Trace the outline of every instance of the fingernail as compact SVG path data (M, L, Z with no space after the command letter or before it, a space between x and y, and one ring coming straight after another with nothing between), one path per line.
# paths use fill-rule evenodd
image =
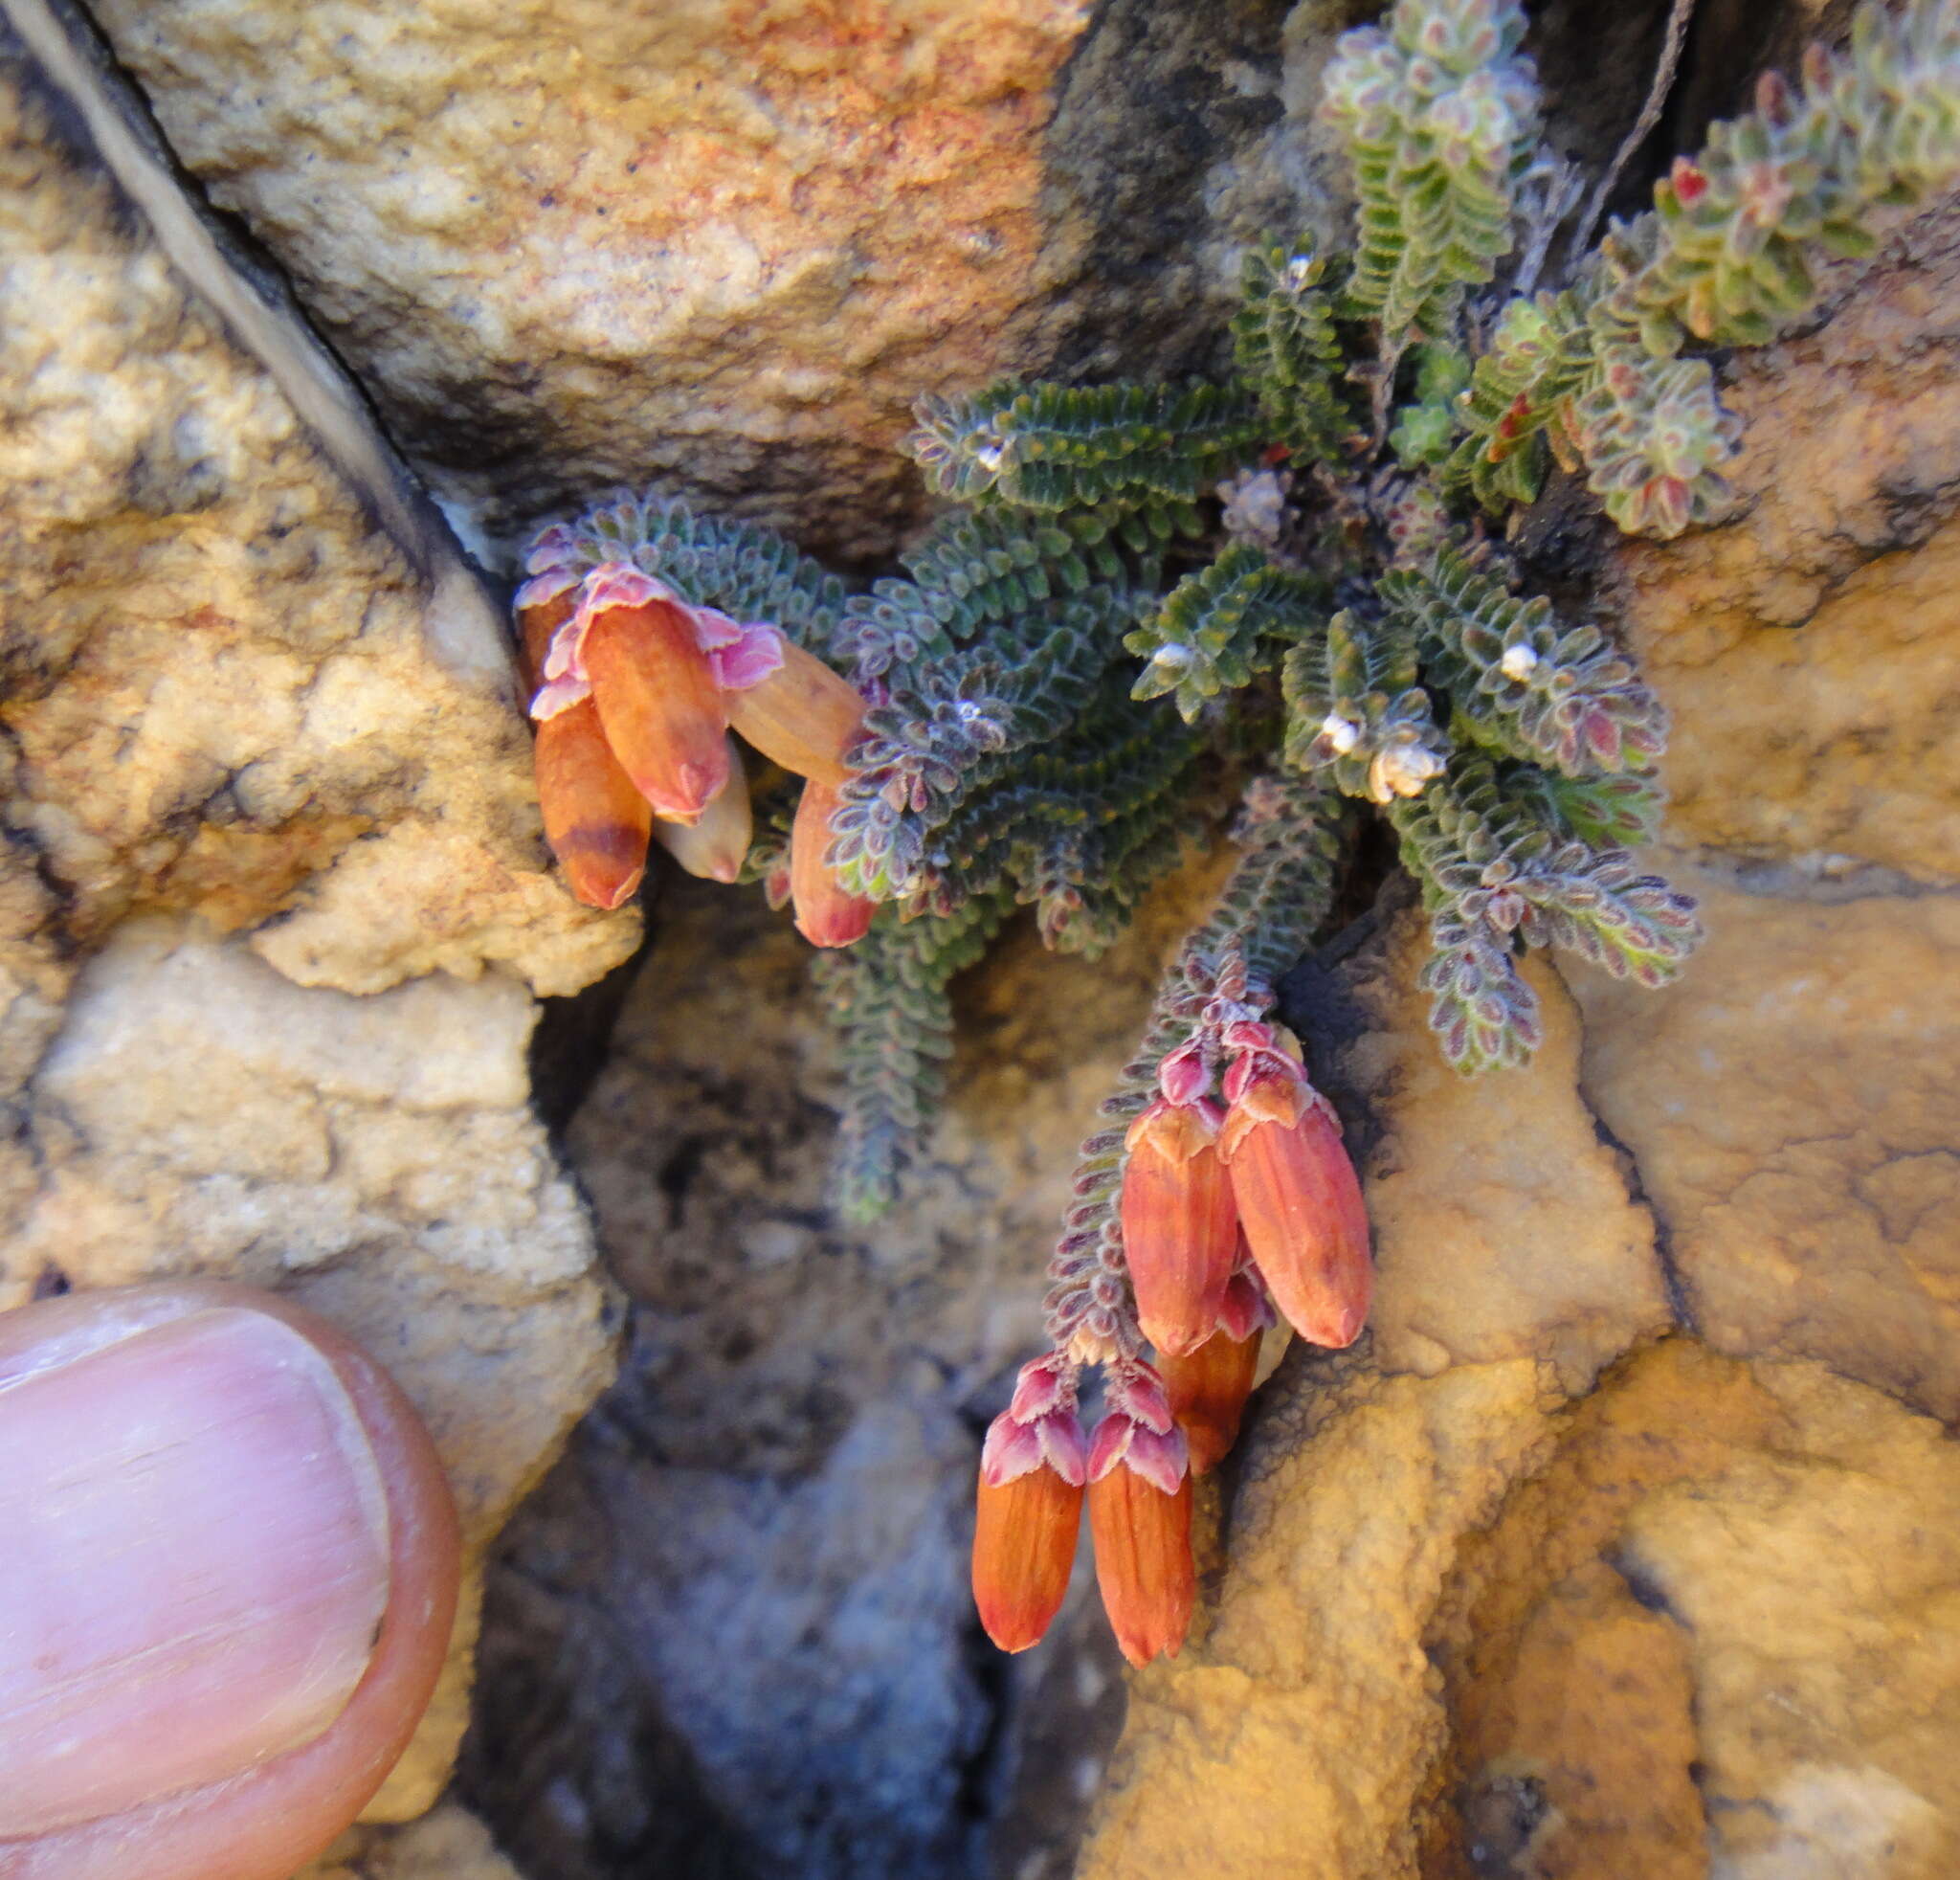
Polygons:
M0 1386L0 1839L42 1833L226 1778L317 1737L342 1711L367 1667L389 1594L390 1546L384 1481L353 1406L325 1357L290 1327L256 1310L218 1307L173 1320Z

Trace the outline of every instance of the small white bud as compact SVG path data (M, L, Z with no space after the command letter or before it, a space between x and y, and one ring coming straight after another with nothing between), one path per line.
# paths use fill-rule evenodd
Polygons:
M1151 663L1168 671L1181 672L1189 668L1194 661L1196 656L1192 648L1180 642L1166 642L1153 653Z
M1434 751L1421 744L1391 746L1376 755L1370 767L1368 784L1370 799L1384 804L1395 796L1412 797L1420 794L1428 782L1444 769L1443 760Z
M1004 447L998 444L991 444L975 451L974 459L977 465L989 474L997 474L1003 465L1005 454Z
M1360 738L1361 728L1357 724L1337 714L1330 714L1322 722L1321 734L1338 755L1346 755L1354 749Z
M1500 661L1500 669L1504 676L1516 682L1523 682L1529 678L1539 664L1539 657L1529 645L1521 642L1506 649Z
M1314 257L1309 253L1291 257L1282 275L1283 283L1289 291L1298 293L1310 284L1314 264Z

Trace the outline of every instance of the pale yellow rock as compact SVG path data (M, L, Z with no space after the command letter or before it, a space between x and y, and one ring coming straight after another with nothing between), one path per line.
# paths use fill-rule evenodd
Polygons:
M1917 218L1858 277L1815 333L1734 357L1722 396L1746 423L1743 453L1733 471L1740 509L1734 522L1662 545L1626 544L1615 558L1620 627L1674 718L1663 773L1671 792L1674 839L1832 872L1872 862L1927 882L1960 879L1960 765L1953 756L1960 719L1960 531L1945 495L1960 477L1960 213L1949 207Z
M1676 1337L1606 1371L1593 1394L1563 1408L1523 1364L1456 1367L1438 1379L1383 1378L1353 1359L1281 1378L1280 1408L1254 1435L1230 1517L1214 1618L1184 1652L1134 1680L1130 1718L1079 1871L1087 1880L1190 1870L1246 1880L1466 1880L1495 1872L1555 1880L1781 1880L1785 1874L1937 1880L1960 1853L1953 1734L1959 1692L1960 1448L1935 1421L1812 1363L1740 1363Z
M1158 1880L1164 1873L1231 1875L1233 1880L1414 1876L1418 1805L1447 1739L1447 1717L1424 1645L1462 1536L1491 1521L1514 1482L1551 1446L1546 1376L1535 1363L1456 1365L1440 1378L1381 1377L1355 1361L1338 1361L1321 1388L1292 1401L1299 1415L1265 1420L1247 1447L1244 1481L1233 1505L1214 1622L1178 1657L1133 1679L1129 1717L1078 1870L1081 1880Z
M1672 1321L1649 1213L1630 1197L1618 1157L1601 1142L1577 1085L1580 1035L1577 1012L1555 968L1537 955L1524 969L1540 1001L1546 1041L1527 1077L1464 1079L1445 1063L1426 1024L1430 996L1414 983L1429 950L1428 922L1406 903L1382 932L1354 958L1343 978L1365 1026L1330 1062L1337 1088L1366 1108L1382 1133L1361 1159L1377 1266L1370 1349L1382 1369L1433 1375L1449 1364L1537 1356L1550 1362L1568 1391L1588 1389L1600 1366Z
M1694 1680L1700 1759L1714 1880L1855 1875L1880 1880L1944 1880L1960 1867L1960 1445L1936 1422L1813 1365L1757 1365L1756 1379L1787 1418L1787 1433L1765 1452L1744 1456L1711 1483L1661 1492L1636 1509L1625 1532L1622 1571L1681 1627Z
M8 283L8 317L0 333L0 476L10 494L0 562L0 689L7 697L4 800L9 884L0 894L0 970L33 995L8 1002L0 1028L28 1027L22 1046L0 1045L0 1065L25 1070L62 968L132 909L193 910L221 929L253 930L291 918L257 942L310 981L369 991L438 968L468 974L492 962L556 993L589 982L632 949L635 920L580 909L556 882L541 839L525 729L494 611L455 552L426 530L406 544L382 528L287 394L285 379L234 338L177 263L206 268L203 287L244 297L182 207L154 226L107 180L97 146L56 130L10 62L0 66L0 265ZM342 420L341 443L399 475L352 414L309 392L310 402ZM294 385L312 386L305 338L287 336Z
M1942 1417L1960 1413L1960 1164L1953 1125L1960 1112L1960 904L1944 894L1811 902L1741 892L1669 857L1668 872L1702 897L1711 938L1675 986L1656 996L1589 974L1578 979L1588 1025L1582 1085L1592 1105L1634 1154L1701 1332L1726 1352L1815 1356Z

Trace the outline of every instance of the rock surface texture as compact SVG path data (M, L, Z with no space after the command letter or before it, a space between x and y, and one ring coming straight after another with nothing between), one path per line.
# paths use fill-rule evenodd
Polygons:
M432 526L392 531L375 518L407 513L399 487L360 486L331 443L383 461L351 396L323 383L298 327L231 276L200 224L145 207L154 178L122 119L90 120L54 66L0 38L0 459L10 496L0 538L0 1309L46 1290L189 1274L234 1277L292 1292L352 1332L388 1363L428 1419L456 1484L475 1558L611 1372L612 1327L587 1222L529 1108L526 1049L540 993L576 988L632 949L637 927L578 909L548 873L501 629L486 595ZM475 1585L434 1711L371 1812L384 1819L419 1813L438 1794L465 1722ZM242 310L287 336L288 354L260 355L215 308L243 292ZM341 401L338 433L301 421L306 399Z
M1960 1869L1960 216L1904 223L1801 336L1722 367L1747 433L1735 521L1652 548L1548 525L1534 551L1620 625L1674 715L1666 871L1702 896L1711 940L1662 996L1535 963L1548 1039L1533 1072L1464 1083L1442 1065L1413 982L1421 921L1395 886L1286 991L1365 1171L1381 1270L1370 1338L1340 1358L1288 1353L1200 1507L1204 1597L1181 1659L1122 1677L1083 1573L1052 1638L1008 1664L980 1642L964 1583L977 1438L1037 1336L1040 1271L1080 1138L1205 883L1172 883L1101 965L1046 958L1024 932L964 985L949 1117L895 1214L870 1234L842 1231L821 1202L836 1078L795 938L750 895L671 893L645 970L568 1002L635 951L639 919L578 909L547 866L496 599L394 455L493 566L539 517L625 480L775 523L847 565L883 558L923 511L916 475L891 452L914 397L1024 370L1134 377L1206 367L1243 237L1333 215L1337 182L1303 107L1354 0L98 0L93 18L182 162L292 282L240 267L42 0L1 4L0 291L0 1310L46 1290L200 1272L287 1289L367 1342L424 1410L457 1485L473 1550L464 1623L432 1719L373 1811L309 1880L1947 1880ZM1600 161L1636 113L1667 7L1533 6L1558 144ZM1718 107L1742 69L1842 16L1839 0L1702 9L1670 135ZM537 1116L534 1066L562 1122L619 998L612 1055L558 1140ZM471 1715L459 1802L436 1802Z
M885 554L922 508L916 477L892 450L922 390L969 390L1109 340L1187 354L1213 342L1229 257L1217 224L1227 197L1251 228L1284 206L1309 155L1281 130L1279 37L1285 8L1239 0L1203 15L1131 1L1094 11L1082 0L722 0L682 8L586 0L415 7L291 0L109 0L94 10L118 56L142 81L182 160L271 247L453 512L497 542L612 482L657 480L726 511L792 526L807 545L850 558Z

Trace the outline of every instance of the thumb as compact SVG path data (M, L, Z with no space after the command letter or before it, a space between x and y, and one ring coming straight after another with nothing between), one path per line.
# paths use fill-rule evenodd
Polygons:
M321 1320L274 1297L209 1282L72 1295L0 1317L0 1880L280 1880L339 1834L382 1782L427 1706L454 1619L459 1553L454 1507L429 1440L405 1399L369 1357Z

